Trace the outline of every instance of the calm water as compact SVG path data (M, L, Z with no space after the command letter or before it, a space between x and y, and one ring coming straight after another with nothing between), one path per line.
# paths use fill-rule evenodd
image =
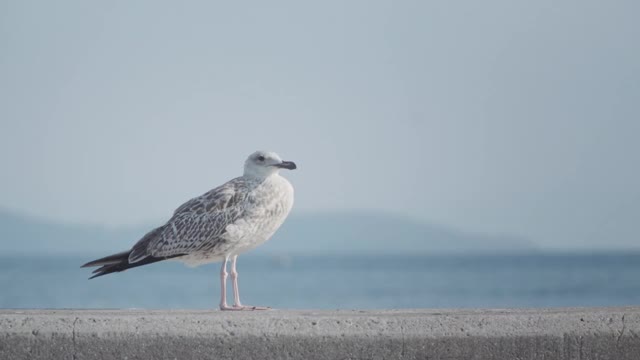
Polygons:
M640 304L640 254L599 254L593 255L443 256L342 256L338 257L304 256L281 258L247 255L239 259L241 297L245 304L266 305L278 308L411 308L601 306ZM217 306L219 293L218 263L189 269L178 262L163 262L87 281L89 271L78 266L94 257L0 257L0 308L213 308Z

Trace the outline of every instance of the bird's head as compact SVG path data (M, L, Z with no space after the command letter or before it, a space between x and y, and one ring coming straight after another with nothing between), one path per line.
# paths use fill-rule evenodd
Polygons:
M275 152L261 151L256 151L247 158L244 167L244 175L259 178L265 178L271 175L278 173L279 170L283 169L287 169L291 170L296 169L296 164L291 161L283 161Z

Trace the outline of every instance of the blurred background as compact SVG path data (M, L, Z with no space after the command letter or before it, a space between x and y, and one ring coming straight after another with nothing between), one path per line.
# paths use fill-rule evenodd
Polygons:
M164 262L88 281L89 271L78 267L86 261L130 248L148 229L162 224L181 203L241 174L244 158L256 149L273 150L300 167L285 174L296 188L296 203L290 218L268 243L239 259L240 286L244 303L285 308L531 307L544 306L627 305L640 303L639 189L640 119L640 4L636 1L420 1L224 2L120 1L94 2L0 1L0 307L63 307L216 308L219 294L218 263L190 269L178 263Z

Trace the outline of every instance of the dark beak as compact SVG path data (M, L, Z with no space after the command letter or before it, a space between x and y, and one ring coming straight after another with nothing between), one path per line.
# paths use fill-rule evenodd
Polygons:
M282 163L274 165L275 166L281 168L292 170L296 169L297 167L295 163L291 161L283 161Z

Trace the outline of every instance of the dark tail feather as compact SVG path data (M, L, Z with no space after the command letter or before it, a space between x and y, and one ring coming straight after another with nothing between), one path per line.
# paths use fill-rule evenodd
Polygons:
M165 260L176 257L182 256L185 254L181 254L164 257L157 257L149 256L141 260L134 263L129 263L128 258L131 251L123 252L92 261L82 266L83 267L102 266L92 272L94 275L89 278L90 279L116 272L120 272L129 269Z
M81 266L82 268L86 267L103 266L103 265L116 264L121 262L124 260L128 259L131 250L126 251L115 254L98 259L87 263Z

